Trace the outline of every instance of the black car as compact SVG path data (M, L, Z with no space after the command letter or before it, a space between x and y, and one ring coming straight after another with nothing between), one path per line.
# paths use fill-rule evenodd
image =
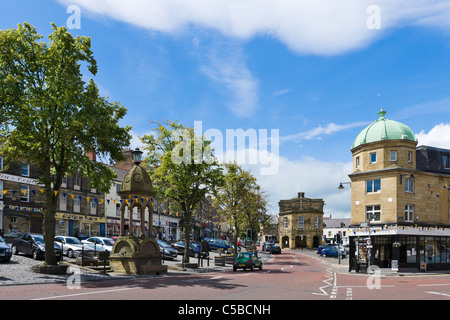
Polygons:
M45 258L45 244L43 235L37 234L25 233L13 240L12 246L12 253L17 254L20 252L30 255L36 260ZM55 254L58 261L60 261L62 256L62 251L60 246L55 243L54 246Z
M0 235L0 261L2 261L6 262L10 261L12 255L12 251L11 249L3 238Z
M160 251L164 259L176 259L178 254L178 251L173 248L168 244L165 242L161 240L158 239L156 240L160 248Z
M200 249L200 245L196 243L191 242L190 244L189 255L195 258L198 258L199 253ZM185 247L185 242L183 241L179 241L174 243L173 244L172 242L171 247L177 250L179 255L184 255ZM204 259L207 255L208 254L204 253L203 252L202 256Z

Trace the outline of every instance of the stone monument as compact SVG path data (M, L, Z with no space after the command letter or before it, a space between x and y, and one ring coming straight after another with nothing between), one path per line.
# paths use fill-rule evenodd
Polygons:
M114 272L130 274L157 274L166 273L168 269L166 265L161 265L162 257L159 246L152 233L153 219L153 207L151 199L154 196L152 182L149 175L144 168L140 166L142 152L138 148L132 152L133 160L136 165L126 173L122 182L121 189L118 193L122 200L120 208L120 234L113 247L110 257L110 267ZM137 207L140 214L140 235L136 237L133 233L133 209ZM129 215L128 232L125 234L125 209L128 209ZM146 233L145 222L145 218L146 210L148 213L148 223L149 229Z

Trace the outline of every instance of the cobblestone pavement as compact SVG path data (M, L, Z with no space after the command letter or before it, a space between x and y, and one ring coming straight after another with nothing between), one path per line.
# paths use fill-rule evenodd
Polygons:
M42 261L33 260L30 256L21 254L17 255L13 255L9 262L0 262L0 286L7 285L33 284L55 282L65 282L75 273L79 274L82 281L106 280L121 278L151 277L155 275L141 276L126 275L108 272L105 275L102 270L95 271L85 267L81 269L75 265L75 259L71 259L64 257L63 263L69 263L70 266L66 275L49 275L36 273L31 270L31 266L42 264ZM180 254L175 260L164 260L163 263L168 266L168 275L210 272L231 271L233 267L229 264L222 266L215 266L214 261L215 252L212 252L208 267L208 261L203 260L203 266L196 268L181 268L182 258ZM190 258L190 263L197 263L198 259Z

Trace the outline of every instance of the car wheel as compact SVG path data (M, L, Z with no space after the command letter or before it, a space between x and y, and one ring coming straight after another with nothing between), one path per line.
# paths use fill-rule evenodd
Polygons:
M254 271L254 264L252 264L251 269L251 271Z
M67 254L67 255L69 258L73 258L74 256L73 250L72 249L68 249Z
M262 263L259 267L260 272L262 269Z
M12 247L12 252L14 255L18 255L19 253L19 251L18 251L16 246L14 244Z
M237 271L237 267L233 267L233 271L236 272Z
M38 260L39 256L37 250L35 250L32 252L32 256L34 260Z

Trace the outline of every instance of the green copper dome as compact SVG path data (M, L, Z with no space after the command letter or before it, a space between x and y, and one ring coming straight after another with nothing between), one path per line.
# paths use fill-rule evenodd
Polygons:
M417 139L409 127L399 122L387 119L383 116L387 113L381 109L381 111L377 114L381 117L379 119L368 126L359 133L354 142L351 148L352 150L360 145L372 142L386 140L404 140L417 141Z

